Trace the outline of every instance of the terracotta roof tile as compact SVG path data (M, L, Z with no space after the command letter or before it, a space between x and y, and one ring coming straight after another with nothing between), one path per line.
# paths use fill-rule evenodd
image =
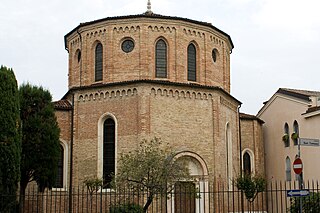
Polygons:
M247 120L256 120L260 122L260 123L264 123L264 121L257 117L258 116L242 113L239 114L240 118L240 119Z
M61 100L53 102L54 106L55 109L60 110L71 110L72 108L72 107L71 103L67 100Z

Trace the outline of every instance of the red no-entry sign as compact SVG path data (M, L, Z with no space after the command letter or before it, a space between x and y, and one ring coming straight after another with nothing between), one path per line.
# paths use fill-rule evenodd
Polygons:
M297 158L293 163L293 169L296 174L301 174L302 172L303 167L302 160L299 158Z

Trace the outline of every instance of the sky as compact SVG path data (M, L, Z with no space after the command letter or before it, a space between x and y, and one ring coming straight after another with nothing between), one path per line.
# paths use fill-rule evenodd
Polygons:
M290 88L320 91L320 0L182 0L151 0L153 12L161 15L174 16L212 23L216 27L230 35L235 46L231 55L231 94L242 102L241 112L255 115L267 100L280 88ZM54 100L59 100L67 92L68 54L64 47L64 35L83 22L87 22L107 17L140 14L147 10L147 0L53 0L49 1L37 0L1 0L0 7L0 64L14 69L15 74L19 84L28 82L37 85L41 85L52 93Z

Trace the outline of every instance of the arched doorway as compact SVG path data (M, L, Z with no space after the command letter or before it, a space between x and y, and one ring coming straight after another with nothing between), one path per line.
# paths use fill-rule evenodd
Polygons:
M197 213L206 212L207 207L203 204L207 203L204 197L200 194L208 189L208 181L205 179L208 175L208 170L205 161L198 155L194 153L190 152L183 152L176 155L175 159L185 161L189 169L192 180L188 180L176 182L175 187L173 203L172 208L173 206L174 213Z

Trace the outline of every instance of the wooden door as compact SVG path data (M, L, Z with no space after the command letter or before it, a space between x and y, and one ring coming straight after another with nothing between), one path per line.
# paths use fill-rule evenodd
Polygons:
M196 208L195 203L196 205L195 192L196 192L195 188L195 184L192 182L177 182L175 185L174 201L175 211L173 212L178 213L194 213L196 212Z

